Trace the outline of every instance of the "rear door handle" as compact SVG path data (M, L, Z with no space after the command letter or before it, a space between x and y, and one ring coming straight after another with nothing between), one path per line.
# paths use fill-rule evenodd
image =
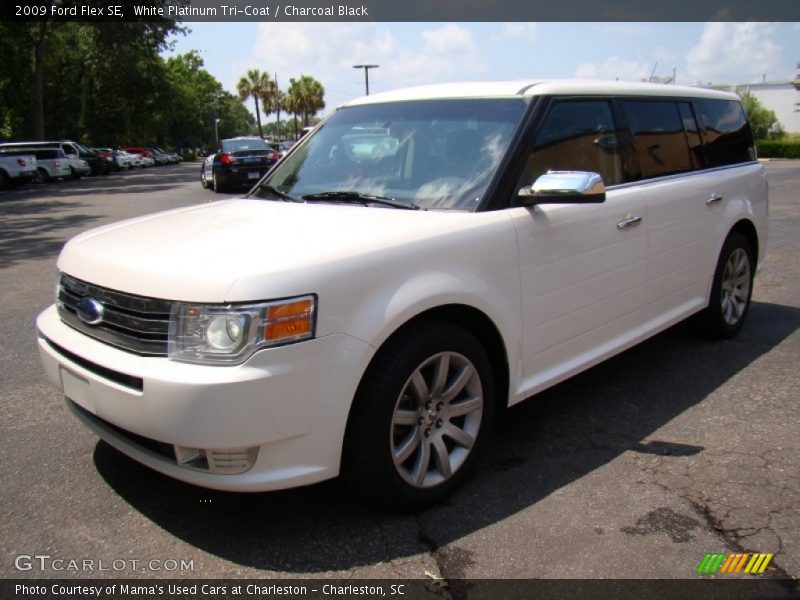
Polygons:
M628 215L624 220L617 223L617 230L623 230L635 226L641 223L643 217L635 215Z
M707 206L711 206L723 200L723 197L715 193L712 193L706 200L705 202Z

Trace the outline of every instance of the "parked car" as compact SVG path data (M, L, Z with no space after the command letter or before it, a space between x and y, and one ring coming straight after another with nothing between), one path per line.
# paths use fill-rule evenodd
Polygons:
M115 156L124 164L126 168L131 169L138 168L142 166L141 160L139 155L121 150L117 149L119 150L115 150Z
M15 188L36 177L37 170L36 159L34 155L17 150L12 150L7 153L0 149L0 190Z
M153 149L158 152L159 152L165 156L168 164L176 164L182 161L181 160L178 154L174 152L169 152L159 147L154 147Z
M90 172L93 175L102 174L106 174L113 170L113 162L110 157L104 157L103 155L75 142L67 140L63 140L54 144L62 149L70 163L71 170L73 177L79 177ZM89 167L90 171L82 171L83 167L79 161L85 161Z
M89 162L80 156L79 150L71 142L49 141L27 141L25 142L16 142L1 144L0 148L14 149L49 149L56 148L62 151L63 155L60 158L65 164L69 172L69 176L74 179L77 179L92 172ZM62 177L59 175L51 176L51 178ZM60 169L54 169L54 172L60 172ZM41 175L45 171L40 171Z
M113 149L109 148L99 148L94 147L86 149L95 153L107 163L106 166L107 171L119 170L123 167L119 166Z
M295 143L294 141L281 141L277 142L274 142L270 144L272 148L278 152L281 158L286 155L291 148Z
M126 147L121 150L134 154L140 157L141 166L146 167L154 166L156 164L153 155L151 151L145 148L141 147Z
M32 176L32 181L39 183L49 182L58 179L72 178L70 164L63 151L58 147L28 147L14 143L0 145L0 153L6 156L34 156L36 163L36 171Z
M169 164L170 160L164 153L159 151L152 147L145 148L149 151L157 166L161 166Z
M694 314L706 332L722 338L735 335L747 318L755 274L765 257L767 237L767 182L740 99L734 94L688 87L610 82L517 81L438 85L377 94L355 100L333 112L243 198L183 208L98 228L68 241L58 260L59 280L55 304L38 316L38 342L45 370L79 420L118 450L159 472L200 486L239 491L273 490L309 484L341 475L360 495L385 504L415 507L441 499L463 481L481 452L496 409L522 401ZM393 140L389 153L355 152L351 141L378 122ZM226 143L206 169L219 184L223 154L237 159L238 146Z
M111 148L93 148L93 150L101 153L105 156L106 155L110 156L115 170L129 169L133 168L133 155L124 152L119 150L115 150Z
M210 188L220 193L232 187L241 187L251 185L259 179L279 160L280 156L266 141L258 137L239 137L222 140L218 149L204 160L201 167L201 184L203 188Z

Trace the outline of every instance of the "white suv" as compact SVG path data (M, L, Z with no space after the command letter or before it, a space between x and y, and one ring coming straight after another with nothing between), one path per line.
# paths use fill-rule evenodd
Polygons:
M431 86L368 96L338 109L297 144L245 198L174 210L92 230L71 240L60 254L57 300L38 317L39 346L45 369L79 419L115 448L160 472L194 484L226 490L258 491L310 484L342 474L367 496L388 504L413 506L435 501L452 490L475 463L496 408L514 404L621 351L694 314L716 336L734 335L747 315L754 275L764 256L767 233L767 183L741 103L736 95L694 88L644 84L532 81Z

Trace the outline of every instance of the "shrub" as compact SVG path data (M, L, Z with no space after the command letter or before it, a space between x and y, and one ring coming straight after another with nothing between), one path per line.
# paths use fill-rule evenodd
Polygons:
M191 162L195 161L197 157L195 152L191 150L186 149L181 152L181 158L182 160L187 162Z
M792 158L796 159L800 158L800 140L760 140L756 142L759 158Z

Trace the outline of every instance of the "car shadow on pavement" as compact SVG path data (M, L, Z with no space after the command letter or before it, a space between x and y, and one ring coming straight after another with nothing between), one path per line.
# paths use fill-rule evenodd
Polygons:
M527 508L628 451L685 456L704 451L702 446L644 439L693 406L800 328L800 308L754 301L747 324L733 340L713 341L698 337L690 322L679 324L652 339L501 414L495 422L494 434L474 477L444 503L415 514L395 514L361 504L337 480L281 493L239 494L205 490L164 477L137 464L101 441L95 449L94 460L101 477L130 505L177 538L233 563L258 569L299 573L345 570L432 551Z
M0 203L0 270L25 260L52 257L57 254L65 242L63 231L73 228L84 228L101 217L84 214L73 214L86 205L78 202L56 200L34 201Z

